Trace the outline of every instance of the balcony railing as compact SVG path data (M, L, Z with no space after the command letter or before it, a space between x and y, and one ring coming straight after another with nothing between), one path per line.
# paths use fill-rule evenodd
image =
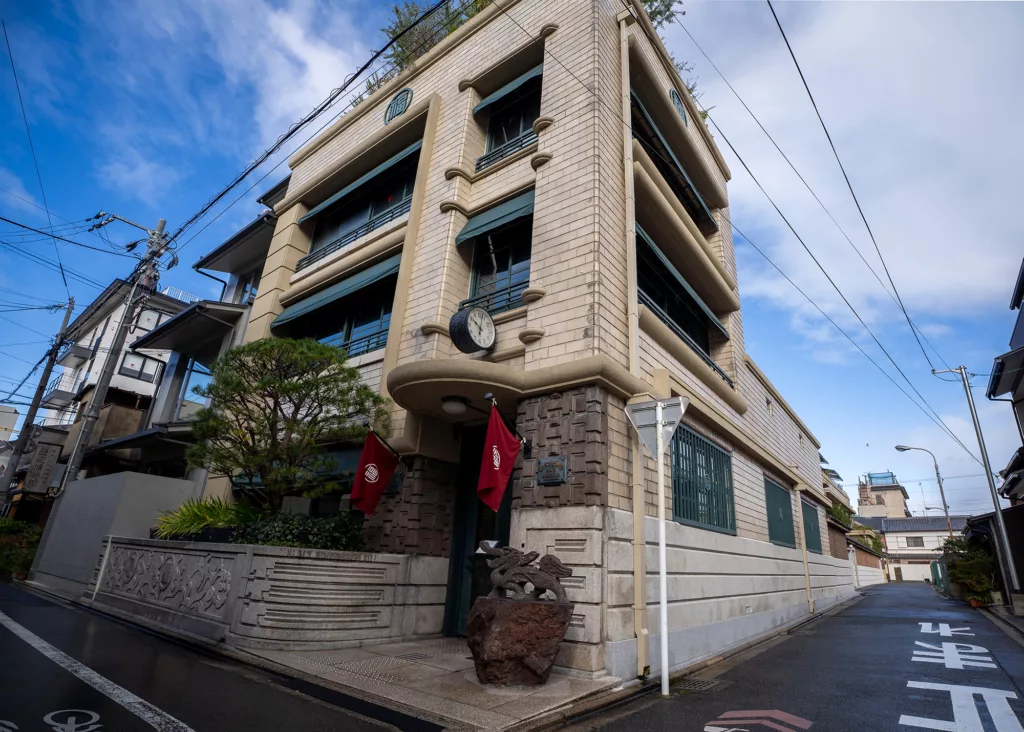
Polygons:
M524 281L498 290L461 301L459 306L459 310L475 307L479 307L493 314L517 308L524 304L522 298L523 291L529 287L529 281Z
M679 337L717 374L731 387L735 387L733 381L693 340L669 315L641 290L638 290L638 300L653 313Z
M183 291L176 287L169 287L164 288L160 293L177 300L190 304L200 301L203 298Z
M477 160L475 170L479 172L518 151L528 147L538 141L538 137L536 133L531 130L527 132L482 156Z
M301 270L337 251L372 231L408 213L411 207L411 198L377 216L326 245L317 249L299 260L296 266L296 271Z
M388 329L385 328L377 332L368 334L359 338L346 341L338 339L327 338L321 341L322 343L344 349L350 357L359 355L386 347L388 333Z

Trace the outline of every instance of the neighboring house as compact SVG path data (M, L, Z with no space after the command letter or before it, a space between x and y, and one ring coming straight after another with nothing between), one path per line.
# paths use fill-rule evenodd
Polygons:
M854 562L855 576L855 583L857 587L862 587L887 582L884 561L884 555L858 540L849 539L850 559Z
M658 643L655 463L642 450L623 413L628 402L685 395L690 405L668 451L671 659L676 668L710 657L836 602L853 591L853 567L823 550L830 498L824 493L815 437L745 351L727 188L731 172L642 7L615 2L523 0L488 6L291 157L288 191L274 206L276 225L244 340L305 336L346 348L367 384L392 400L389 443L405 457L404 477L365 523L366 550L448 559L444 592L407 609L404 623L417 634L459 634L481 583L477 548L482 539L558 556L575 572L566 585L577 610L557 662L581 674L634 677L652 662L648 647ZM484 507L475 493L490 395L528 443L498 513ZM486 312L476 333L495 328L494 346L463 354L470 331L449 331L452 316L475 306ZM380 606L345 619L352 638L373 637L394 608ZM297 629L312 631L338 608L311 600L301 613L284 604ZM210 481L206 495L228 492L226 481ZM360 445L349 445L342 458L358 460ZM337 583L310 597L348 590Z
M1011 297L1010 309L1018 311L1009 344L1010 351L995 358L986 393L987 397L992 400L1010 402L1022 443L1024 443L1024 306L1024 260L1021 266ZM1000 489L1002 494L1010 500L1013 506L1024 498L1024 448L1018 448L1007 465L1000 473L1004 481Z
M28 439L17 471L11 478L10 489L6 497L6 505L0 507L0 515L37 523L41 526L45 524L53 503L51 491L59 486L67 463L60 461L68 435L67 429L36 424L28 426L32 431ZM11 455L7 452L4 468Z
M857 512L859 516L868 517L880 517L895 518L912 516L907 506L908 495L906 489L900 485L892 472L870 473L858 478L858 503Z
M168 356L166 351L142 355L131 350L134 342L179 312L197 298L174 288L168 288L149 297L131 325L123 348L116 354L110 354L110 345L114 339L132 289L124 280L116 279L69 326L65 337L66 344L58 355L57 364L63 368L46 387L41 404L46 411L42 421L44 426L66 430L67 436L60 459L65 463L78 443L86 407L91 403L98 380L108 358L115 358L114 372L89 444L80 447L87 452L82 463L83 477L118 471L117 460L89 452L99 442L132 433L145 421Z
M849 497L840 485L842 480L841 476L834 470L830 468L821 468L821 475L822 492L831 503L830 509L826 513L829 549L832 556L838 559L849 558L849 544L847 535L853 527L851 523L839 519L843 516L848 515L852 516L854 512ZM819 453L819 462L823 464L828 463Z
M118 460L120 470L155 475L192 482L196 494L202 493L206 479L205 471L188 468L184 452L192 440L191 421L205 402L193 393L194 387L210 382L209 367L224 351L241 342L274 230L275 218L268 209L192 266L199 273L217 272L228 279L206 274L222 285L219 299L196 300L172 317L166 319L132 344L132 351L140 357L166 360L147 418L129 433L103 442L92 448L92 453ZM271 207L284 194L287 184L287 178L258 200Z
M856 516L855 520L881 533L886 550L886 561L889 579L897 581L923 581L931 578L929 564L941 555L942 547L950 535L945 516L928 516L893 518ZM960 536L970 516L950 516L953 535Z
M997 561L1002 588L1011 587L1013 583L1009 580L1002 542L997 539L998 529L994 520L994 511L969 518L963 531L963 536L985 547ZM1018 576L1024 568L1024 505L1018 504L1002 510L1002 517L1009 542L1010 550Z
M16 408L6 405L0 405L0 441L9 441L15 429L19 413Z

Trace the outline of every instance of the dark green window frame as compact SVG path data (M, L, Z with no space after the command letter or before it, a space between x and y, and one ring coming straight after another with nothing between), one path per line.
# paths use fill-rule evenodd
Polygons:
M536 76L523 84L500 101L488 106L487 138L485 154L477 160L475 171L479 172L514 153L531 145L539 139L533 129L533 124L540 115L542 76Z
M700 230L706 234L715 233L719 227L711 212L676 156L635 92L631 93L631 129L633 137L637 139L660 173Z
M311 338L323 343L344 349L350 357L384 348L387 342L395 291L397 283L397 275L393 274L351 294L314 311L288 324L287 336L293 338Z
M735 534L735 519L734 492L730 454L699 434L680 424L670 444L673 519L678 522L729 534Z
M802 519L804 528L805 547L808 551L822 555L822 541L819 518L817 508L806 501L801 500Z
M493 314L523 306L522 292L529 287L532 241L532 216L528 216L472 239L473 253L471 289L471 297L460 304L460 309L468 307L480 307Z
M796 548L795 529L792 508L791 492L766 476L764 482L769 541L775 544L791 548Z

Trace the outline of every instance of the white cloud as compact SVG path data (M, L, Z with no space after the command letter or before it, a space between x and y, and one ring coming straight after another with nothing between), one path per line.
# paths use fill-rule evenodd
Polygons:
M157 205L160 200L181 178L181 173L174 168L146 158L132 147L120 151L118 156L101 167L99 172L102 179L128 197L133 197L151 205Z
M818 3L785 5L780 16L906 305L917 318L978 314L1004 301L1018 267L1024 226L1013 213L1017 208L1017 172L1024 163L1024 148L1017 129L1024 107L1019 68L1024 67L1024 48L1015 40L1024 29L1024 6L991 4ZM690 8L685 22L836 217L883 282L887 280L772 18L763 5L710 3ZM696 66L705 105L714 106L712 115L868 324L894 323L902 317L895 304L678 26L668 27L668 47ZM735 177L730 187L733 220L842 325L856 321L717 135ZM748 248L741 256L741 284L744 296L762 298L789 310L799 309L801 298Z
M918 329L926 336L935 338L951 334L954 330L949 326L942 323L918 323Z
M28 191L20 178L7 168L0 167L0 203L0 207L25 213L35 216L43 212L42 208L34 196Z

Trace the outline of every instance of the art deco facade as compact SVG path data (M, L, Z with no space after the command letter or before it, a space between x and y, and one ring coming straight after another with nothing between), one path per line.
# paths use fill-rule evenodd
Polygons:
M244 338L312 337L345 347L369 383L392 401L389 441L406 459L406 470L365 526L368 550L426 555L449 559L446 592L418 605L415 633L460 633L471 600L487 582L473 551L483 538L558 556L575 570L566 587L577 609L558 663L577 672L631 677L659 664L651 637L657 627L655 463L640 449L623 413L626 403L679 394L691 403L666 459L670 479L669 578L672 665L678 668L759 636L853 592L851 562L830 556L817 440L746 353L729 213L728 168L642 7L609 0L511 0L492 4L290 158L291 181L273 211L278 219ZM500 511L486 510L474 495L489 394L528 442ZM494 349L464 355L453 346L447 324L460 307L487 309L498 330Z

